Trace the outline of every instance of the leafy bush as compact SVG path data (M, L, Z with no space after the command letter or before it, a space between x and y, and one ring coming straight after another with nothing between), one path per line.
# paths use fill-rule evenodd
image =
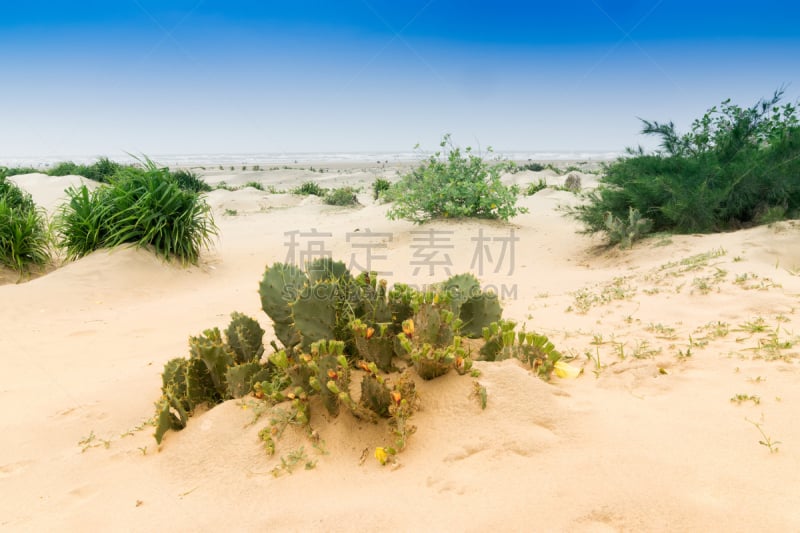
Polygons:
M181 169L171 173L173 178L181 189L198 193L211 191L212 187L200 178L197 174L190 170Z
M403 177L396 185L392 194L396 199L395 204L387 214L390 219L406 219L420 224L436 218L453 218L468 217L507 220L520 213L528 212L525 208L516 208L519 191L517 186L508 187L502 183L500 177L502 173L511 169L514 163L504 162L490 164L472 153L469 147L465 149L466 155L462 155L460 148L451 146L450 136L446 135L440 144L442 151L437 152L419 167Z
M729 230L756 224L763 220L774 220L776 216L795 217L800 211L800 129L794 105L778 106L783 91L777 91L773 97L750 108L741 108L726 100L718 107L713 107L700 119L694 121L691 132L679 136L672 123L644 122L643 133L659 135L663 151L646 155L641 148L609 165L598 189L585 195L587 203L568 211L585 225L586 232L606 231L607 214L621 220L628 219L630 209L634 209L651 221L653 230L685 233Z
M144 169L128 167L123 169L112 178L110 183L91 192L84 186L68 189L69 202L62 206L58 218L58 231L70 257L76 258L102 247L111 247L127 243L153 247L156 253L167 258L175 257L184 262L196 262L201 248L208 245L217 231L209 208L201 194L182 189L167 168L157 168L149 159Z
M372 183L373 196L374 200L378 200L384 192L388 191L391 186L391 182L384 178L378 178Z
M356 191L351 187L343 187L341 188L333 189L326 194L324 198L324 202L329 205L342 206L347 206L358 205L358 201L355 193Z
M324 197L326 193L326 189L322 187L317 183L313 181L306 181L299 186L292 190L292 194L303 195L316 195L314 196Z
M5 178L4 173L0 173L0 263L21 273L25 271L32 265L42 265L48 262L50 256L49 252L50 234L46 219L42 211L37 209L30 196Z

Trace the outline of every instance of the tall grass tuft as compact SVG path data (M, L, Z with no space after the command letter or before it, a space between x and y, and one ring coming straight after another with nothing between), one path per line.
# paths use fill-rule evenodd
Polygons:
M50 258L50 233L44 212L36 207L30 196L7 179L4 173L0 173L0 264L13 269L20 273L27 271L33 265L39 266L47 263Z
M165 168L158 168L151 160L146 160L144 169L128 167L122 169L110 179L110 183L91 192L84 186L67 190L70 200L61 208L58 218L58 231L70 257L77 258L101 247L112 247L128 243L149 247L165 258L176 258L185 263L196 263L202 248L209 245L217 230L210 208L201 194L180 187L175 177Z
M206 192L213 190L211 186L200 178L196 173L190 170L182 169L175 171L171 174L180 188L197 193Z

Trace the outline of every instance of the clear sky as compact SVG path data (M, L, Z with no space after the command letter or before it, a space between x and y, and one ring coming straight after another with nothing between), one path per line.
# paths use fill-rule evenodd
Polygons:
M621 150L627 146L656 144L639 135L639 118L675 121L682 129L711 106L728 97L747 106L786 84L788 102L800 97L800 1L568 0L543 2L420 0L175 0L1 0L0 7L0 157L39 155L119 155L126 151L153 154L192 153L408 151L418 142L431 149L449 131L457 144L523 151Z

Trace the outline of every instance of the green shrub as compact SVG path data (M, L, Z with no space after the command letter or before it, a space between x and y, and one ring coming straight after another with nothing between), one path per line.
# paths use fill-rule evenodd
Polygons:
M384 193L389 190L391 186L391 182L384 178L378 178L372 183L373 196L374 200L378 200L382 195Z
M181 169L171 173L173 178L181 189L198 193L211 191L212 187L204 181L194 172L190 170Z
M292 194L305 195L313 195L321 197L325 196L327 191L317 183L313 181L306 181L299 186L292 190Z
M514 167L513 172L515 173L523 171L532 171L536 172L540 171L545 170L545 166L539 163L535 162L529 162L523 165L518 165Z
M58 218L58 231L70 257L79 257L101 247L112 247L127 243L153 247L156 253L166 258L176 257L183 262L196 262L201 248L208 245L217 231L210 209L201 194L181 188L167 168L158 168L148 159L145 169L124 168L112 178L110 184L102 186L90 193L85 186L68 189L69 202L61 208Z
M43 265L49 261L50 255L49 251L50 233L43 210L37 209L30 196L11 182L7 180L4 174L0 172L0 263L21 273L27 270L33 265Z
M57 164L47 172L48 175L53 176L75 175L80 176L102 183L108 183L112 176L125 167L119 163L112 161L105 157L103 157L91 165L79 165L72 162L62 162Z
M73 162L59 162L46 173L51 176L81 175L85 174L85 167L78 165Z
M420 224L436 218L457 218L466 217L507 220L520 213L528 212L525 208L516 208L518 186L505 187L500 178L502 173L511 169L513 163L505 162L490 164L472 153L469 147L465 149L466 155L462 155L460 148L451 146L450 136L446 135L440 144L442 151L437 152L419 167L403 177L392 193L396 202L387 214L390 219L406 219Z
M324 198L324 202L329 205L342 206L350 206L359 204L356 194L356 190L351 187L343 187L341 188L333 189L326 194Z
M4 167L0 167L0 171L6 176L10 177L11 176L26 174L37 173L41 172L40 170L30 167L14 167L8 168Z
M691 132L679 136L672 123L644 122L643 133L661 136L663 151L646 155L641 148L609 165L598 189L584 195L588 202L567 211L584 224L586 232L606 231L606 213L621 220L628 219L630 209L634 209L651 221L653 231L684 233L730 230L774 219L778 215L794 218L800 211L800 129L794 105L778 106L783 91L777 91L772 98L745 109L725 101L718 107L713 107L700 119L694 121Z

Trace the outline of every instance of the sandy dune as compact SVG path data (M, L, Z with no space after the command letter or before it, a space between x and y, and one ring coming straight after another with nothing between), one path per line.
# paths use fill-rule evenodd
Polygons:
M0 384L3 435L0 456L0 526L8 530L269 531L800 531L800 365L800 222L789 222L720 235L652 237L625 251L601 249L599 240L577 234L578 225L555 210L558 205L575 201L570 193L548 189L521 200L531 211L508 224L467 221L439 222L421 227L385 219L386 206L373 203L365 188L361 208L336 208L311 199L248 189L210 193L221 238L197 267L167 265L142 249L103 250L29 282L0 285L3 368ZM452 273L471 270L479 231L492 238L517 237L514 260L498 266L501 241L490 241L494 260L477 273L482 281L509 292L504 315L546 334L585 371L578 379L543 382L515 362L476 363L489 396L486 411L470 395L473 379L452 374L419 385L423 409L412 418L418 429L395 467L382 467L371 457L374 447L386 441L386 428L357 422L346 413L331 421L317 411L311 423L322 439L321 451L300 431L287 430L273 458L266 455L257 433L268 424L268 413L254 423L256 403L233 400L193 418L185 431L170 434L158 448L146 423L160 392L160 372L167 359L187 354L187 337L213 326L224 327L232 310L255 316L273 339L269 319L260 309L257 286L266 264L288 259L287 232L315 230L332 233L323 241L337 259L364 258L354 244L367 232L383 233L385 259L373 265L392 281L435 282L447 277L443 269L415 271L415 247L429 230L447 232ZM50 211L70 180L33 175L14 178ZM327 183L370 184L374 175L394 173L394 169L337 169L323 176ZM301 445L316 467L276 477L270 472ZM284 176L243 176L241 185L253 179L281 188L310 177L287 171ZM539 174L521 173L509 178L525 184ZM756 423L780 450L771 454ZM739 403L731 400L736 394L754 397ZM230 175L213 179L234 185Z

